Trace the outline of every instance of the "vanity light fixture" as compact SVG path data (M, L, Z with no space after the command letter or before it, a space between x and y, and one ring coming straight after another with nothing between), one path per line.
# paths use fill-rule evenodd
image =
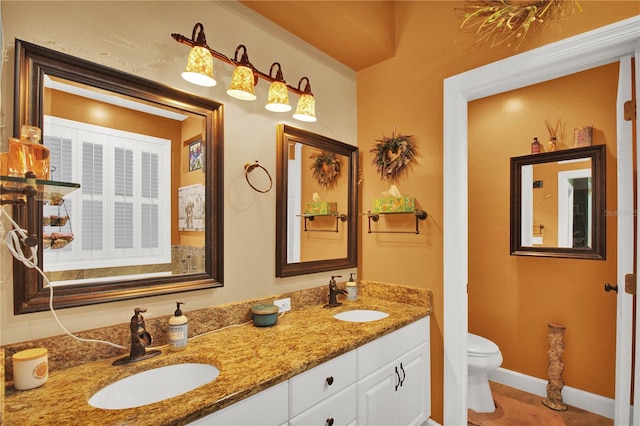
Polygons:
M287 84L284 79L281 68L280 63L276 62L272 64L269 74L264 73L254 67L249 60L246 47L241 44L236 49L234 58L232 59L214 50L207 45L203 26L200 22L194 26L191 38L175 33L170 34L176 41L191 47L186 68L182 75L184 79L194 84L211 87L216 84L213 74L213 58L235 66L230 86L227 92L230 96L243 100L255 100L254 87L260 78L271 82L268 98L265 108L270 111L279 112L286 112L292 109L289 103L288 92L297 93L300 97L293 119L314 123L317 119L315 115L315 102L308 77L301 77L297 88ZM299 89L303 81L307 81L304 89ZM271 75L277 65L277 71L275 77ZM242 50L242 57L238 61L238 53Z
M196 24L193 30L192 36L192 40L195 40L189 53L185 70L181 75L184 79L194 84L209 87L214 87L217 83L213 75L213 57L208 48L202 24ZM199 30L197 37L195 32Z
M234 62L238 64L234 70L229 89L227 90L227 94L237 99L252 101L258 99L254 93L254 87L257 83L257 78L254 74L253 67L249 61L246 47L243 45L239 45L236 49L234 57ZM238 53L240 49L244 49L239 64L237 59Z
M277 66L277 72L274 81L270 84L267 103L265 106L266 110L277 112L289 112L292 108L289 102L287 86L282 74L281 66L277 61L271 65L269 76L272 77L272 73L275 66Z
M296 111L293 115L293 119L294 118L301 121L310 122L315 122L317 119L315 115L315 100L311 91L311 88L309 80L307 77L302 77L298 84L298 90L300 90L300 86L304 79L306 80L306 84L303 92L299 99Z

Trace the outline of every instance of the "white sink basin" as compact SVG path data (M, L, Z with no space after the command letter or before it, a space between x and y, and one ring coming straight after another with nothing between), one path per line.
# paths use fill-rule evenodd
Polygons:
M389 314L381 311L373 310L348 310L334 315L334 318L344 321L353 322L369 322L379 320L389 316Z
M105 387L93 395L88 401L90 405L99 408L116 410L137 407L157 402L180 395L212 381L216 379L220 371L213 365L197 363L184 363L155 368L124 378Z

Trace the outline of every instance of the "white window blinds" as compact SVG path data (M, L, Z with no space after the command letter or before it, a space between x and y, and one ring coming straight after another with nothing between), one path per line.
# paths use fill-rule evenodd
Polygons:
M70 217L74 241L62 250L45 250L44 256L45 270L51 271L71 269L124 266L142 264L171 263L171 181L171 141L153 137L105 128L53 117L45 116L44 142L51 150L51 160L55 170L52 175L52 179L81 183L81 189L65 196L65 205ZM60 212L60 207L49 206L46 214L56 214ZM50 232L61 231L56 228Z

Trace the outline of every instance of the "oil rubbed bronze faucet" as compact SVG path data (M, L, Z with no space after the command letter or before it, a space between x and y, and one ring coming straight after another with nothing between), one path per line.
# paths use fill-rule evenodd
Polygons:
M146 347L152 343L152 338L145 328L145 322L141 313L145 313L147 309L135 308L134 313L130 321L131 341L131 348L129 356L115 360L112 364L115 365L127 364L151 358L161 353L161 350L154 350L147 352Z
M342 294L346 295L347 294L346 290L338 289L337 284L335 280L336 277L342 277L342 275L338 275L336 276L332 276L329 285L329 303L323 306L326 308L336 307L342 305L342 303L337 301L337 294Z

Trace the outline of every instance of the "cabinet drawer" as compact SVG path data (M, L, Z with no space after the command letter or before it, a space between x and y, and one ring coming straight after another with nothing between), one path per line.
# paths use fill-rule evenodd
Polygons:
M290 417L296 416L321 401L348 387L356 381L356 355L355 351L351 351L290 379L289 382L290 406Z
M357 355L357 379L359 380L378 369L396 359L408 351L424 342L429 342L429 317L425 317L400 329L373 341L356 349Z
M216 425L225 426L230 426L234 425L243 426L267 426L265 425L275 426L286 424L288 417L287 397L288 389L287 382L283 382L261 392L193 422L189 425L201 425L212 426Z
M353 384L345 389L290 420L289 426L303 426L310 425L325 426L329 424L329 420L332 419L331 424L334 426L343 426L355 424L357 415L357 406L356 385Z

